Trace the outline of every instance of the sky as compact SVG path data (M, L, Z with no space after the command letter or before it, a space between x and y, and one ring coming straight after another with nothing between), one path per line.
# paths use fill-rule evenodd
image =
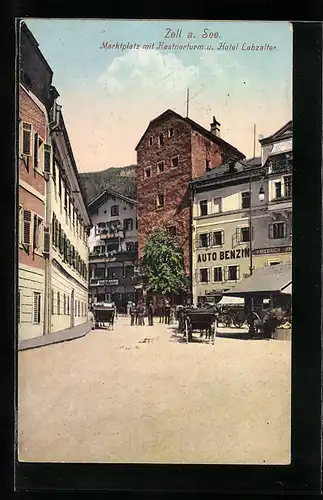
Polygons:
M214 115L221 124L221 137L249 157L253 157L253 130L256 123L256 156L260 154L259 137L272 134L292 118L292 28L289 22L265 22L161 21L41 19L25 19L26 23L39 44L40 49L53 71L53 83L60 95L58 102L61 106L79 172L99 171L112 167L120 167L136 163L135 148L151 120L167 109L171 109L186 117L186 95L189 88L189 117L209 130ZM272 45L274 50L245 50L253 45L257 47ZM118 43L114 48L101 48L106 41L106 46ZM202 38L203 33L212 34L213 38ZM172 43L185 47L181 49L172 48ZM190 50L189 45L204 46ZM155 43L151 49L142 46ZM170 38L171 32L179 36Z

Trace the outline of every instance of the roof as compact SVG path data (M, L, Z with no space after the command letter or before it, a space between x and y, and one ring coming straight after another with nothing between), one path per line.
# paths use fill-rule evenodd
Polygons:
M285 294L292 295L292 284L291 282L288 286L287 284L287 287L281 290L281 293Z
M193 185L204 182L209 180L216 179L220 181L224 179L232 179L234 173L234 178L241 178L245 179L246 173L249 177L251 172L256 172L261 165L261 163L256 162L250 162L243 163L240 161L234 162L228 161L224 163L217 167L205 172L202 176L192 180L190 184Z
M282 127L273 134L269 136L259 139L260 144L264 144L273 142L278 140L282 140L284 137L287 138L292 136L293 128L293 124L292 120L290 120Z
M170 109L168 109L160 115L149 122L149 124L144 133L140 139L135 149L136 151L139 146L147 132L150 126L155 124L156 122L161 121L171 115L189 124L192 128L211 141L230 149L236 154L237 158L245 158L245 155L236 148L219 137L214 135L211 131L209 131L191 119L187 117L185 118L174 111Z
M53 75L53 71L39 48L39 44L34 36L28 27L25 21L22 21L20 27L21 25L21 33L25 35L29 40L35 48L36 51L39 56L49 71L51 75Z
M135 200L109 189L106 189L101 193L89 203L88 207L90 214L94 212L100 206L111 196L118 198L132 205L137 205L137 200Z
M261 162L261 157L255 157L245 160L245 164L246 164L251 167L252 166L260 166L262 161Z
M286 287L292 283L292 262L285 262L280 264L263 267L255 270L252 275L238 283L235 287L228 291L223 293L223 295L234 296L243 296L250 293L273 292L281 293Z

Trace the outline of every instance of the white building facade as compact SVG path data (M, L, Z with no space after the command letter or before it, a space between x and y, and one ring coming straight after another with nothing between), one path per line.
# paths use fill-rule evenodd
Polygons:
M90 252L90 302L113 301L121 313L126 311L127 302L135 300L135 286L137 282L135 272L138 262L138 234L137 211L137 201L121 195L110 190L105 190L89 204L88 208L93 225L88 238L88 244Z

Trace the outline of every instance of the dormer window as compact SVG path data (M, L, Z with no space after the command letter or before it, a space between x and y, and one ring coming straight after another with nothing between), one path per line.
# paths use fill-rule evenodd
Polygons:
M162 132L159 136L159 144L160 146L164 144L164 136Z

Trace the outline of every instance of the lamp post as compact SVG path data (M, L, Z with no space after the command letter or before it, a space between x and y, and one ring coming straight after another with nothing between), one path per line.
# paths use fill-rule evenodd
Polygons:
M249 260L249 267L250 275L254 274L253 273L253 258L252 229L252 174L250 174L249 181L249 194L250 192L249 199ZM259 201L264 201L265 197L265 193L263 187L262 185L258 193Z

